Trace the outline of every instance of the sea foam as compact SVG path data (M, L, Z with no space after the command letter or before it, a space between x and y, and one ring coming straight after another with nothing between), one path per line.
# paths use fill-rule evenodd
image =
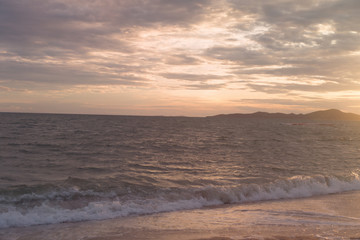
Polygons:
M200 208L208 206L212 206L233 203L255 202L269 200L301 198L327 194L338 193L355 190L360 190L360 180L358 174L354 174L346 179L342 179L332 176L295 176L291 178L278 180L274 182L262 185L256 184L247 184L236 186L206 186L199 188L185 189L173 191L164 191L145 197L136 196L114 197L113 193L106 193L103 198L96 199L92 198L85 204L67 204L65 199L54 198L54 196L64 196L68 197L73 194L77 194L85 197L94 195L98 197L102 193L92 192L71 191L60 193L49 193L42 195L28 195L15 198L11 202L11 197L3 197L0 202L0 228L27 226L57 223L107 219L135 215L153 214L156 213ZM23 204L28 199L32 199L42 200L36 205Z

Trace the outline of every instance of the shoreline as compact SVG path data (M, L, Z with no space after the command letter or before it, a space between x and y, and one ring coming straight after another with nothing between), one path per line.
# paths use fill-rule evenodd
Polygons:
M221 205L217 207L208 207L200 209L161 213L141 216L136 216L95 221L41 225L31 227L0 229L0 238L5 240L22 239L32 240L51 239L60 239L113 240L117 239L128 240L152 239L167 240L183 239L188 240L217 240L240 239L337 239L360 239L360 207L358 203L360 196L360 190L341 193L318 196L308 198L265 201L253 203Z

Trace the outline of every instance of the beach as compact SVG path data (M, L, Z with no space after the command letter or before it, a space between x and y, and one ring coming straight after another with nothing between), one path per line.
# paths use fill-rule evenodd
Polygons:
M112 240L118 239L129 240L155 239L164 240L174 240L179 239L190 240L262 239L360 239L360 206L358 202L360 198L360 192L356 191L338 194L290 200L267 201L255 203L223 205L193 210L180 211L113 219L75 223L64 223L21 228L0 229L0 239L24 239L33 240L57 239Z

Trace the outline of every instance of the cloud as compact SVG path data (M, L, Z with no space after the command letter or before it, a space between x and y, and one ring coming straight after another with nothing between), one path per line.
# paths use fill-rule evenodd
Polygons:
M277 98L270 98L260 99L256 98L252 99L242 99L240 103L246 106L250 106L250 111L255 112L255 111L264 110L264 105L271 112L285 112L304 113L308 113L313 111L327 109L331 108L340 109L351 112L353 111L358 112L358 98L353 99L349 98L338 98L328 99L312 97L304 97L299 99Z
M360 27L354 23L360 20L360 15L356 12L360 7L360 2L355 0L345 1L338 0L328 1L317 0L295 1L282 0L270 1L248 1L236 0L230 2L233 10L248 16L248 21L244 21L232 27L247 31L246 37L255 44L248 46L217 46L209 49L203 54L211 59L216 59L232 65L232 73L236 75L238 79L246 82L250 81L248 86L254 90L271 94L276 93L283 93L295 90L313 92L327 92L353 90L358 89L358 82L360 71L356 66L359 62L360 40ZM278 77L290 83L270 82ZM262 84L260 78L267 79L267 84ZM311 84L311 82L326 81L322 84ZM299 83L293 84L294 80Z
M279 59L274 58L270 55L268 55L264 52L256 50L251 50L244 47L214 47L207 50L205 54L209 57L221 60L234 62L241 65L250 66L258 66L278 64Z
M179 54L175 55L172 55L167 57L165 63L171 65L195 65L200 64L201 61L198 59L194 57L186 55L187 54Z
M272 84L250 83L246 85L256 91L270 93L287 93L293 91L307 92L322 93L334 92L349 91L349 90L354 91L360 91L360 83L349 83L345 84L345 83L340 84L336 83L327 82L325 83L316 85L306 84L284 84L282 83Z
M11 90L9 87L1 86L0 87L0 92L10 92Z
M52 64L32 63L10 62L11 61L0 64L0 76L4 83L7 83L10 87L16 83L17 87L24 86L31 86L34 88L42 88L41 84L45 84L50 89L75 85L124 85L143 86L147 84L148 79L135 75L129 74L131 67L128 71L122 70L126 73L110 74L112 73L100 73L91 69L83 69L76 67L65 65ZM23 81L23 84L18 84Z
M299 97L310 94L324 94L359 91L360 37L360 0L305 0L301 1L289 0L258 1L238 0L110 0L32 0L0 0L0 80L2 92L63 89L79 86L118 86L126 88L137 88L140 92L149 89L160 89L164 91L189 90L199 91L214 90L227 92L219 95L240 99L243 95L256 93L274 97L295 95ZM235 94L240 89L244 94Z
M7 0L3 0L0 4L0 23L1 45L6 44L7 47L12 46L11 50L16 52L17 47L21 47L23 52L19 51L18 53L33 55L42 54L47 55L46 47L53 49L81 52L85 51L89 48L112 49L123 51L128 51L128 45L117 38L115 42L111 37L112 34L126 34L133 31L133 27L151 27L157 25L186 25L202 18L204 11L204 7L207 1L202 0L192 1L181 1L173 0L169 1L159 0L141 0L129 1L101 0L89 1L85 0L77 1L71 1L67 0L59 1L49 1L35 0L31 2L24 0L15 1ZM41 51L39 53L39 48L46 48Z
M184 85L187 89L196 90L218 90L222 89L226 87L226 84L222 83L216 84L203 83L201 84L190 84Z
M206 74L196 74L178 73L163 73L162 76L169 79L173 79L191 81L203 81L223 79L227 77L225 76L214 75Z
M149 70L152 66L147 63L138 66L142 58L148 59L153 50L146 50L134 42L141 39L138 32L163 26L187 26L203 18L208 1L202 0L193 1L183 0L173 0L169 1L159 0L146 1L142 0L130 1L101 0L89 1L82 0L78 1L63 0L49 1L35 0L31 2L23 0L16 1L4 0L0 2L0 62L1 68L0 79L10 81L22 81L39 83L64 84L100 84L141 85L147 81L147 76L136 76ZM168 59L168 64L191 64L195 63L196 59L190 56L176 55Z

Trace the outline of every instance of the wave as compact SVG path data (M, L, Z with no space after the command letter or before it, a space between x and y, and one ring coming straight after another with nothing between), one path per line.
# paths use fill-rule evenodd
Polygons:
M354 173L346 178L330 176L295 176L291 178L279 180L264 185L254 184L247 184L243 185L226 187L222 186L205 186L200 188L160 190L155 194L143 196L130 195L118 197L115 193L102 193L90 191L70 190L63 190L63 192L54 192L41 195L37 194L29 194L12 198L9 196L0 198L0 228L15 227L57 223L107 219L119 217L124 217L132 215L140 215L182 210L194 209L211 206L233 203L241 203L271 200L301 198L356 190L360 190L360 179L358 174ZM24 204L25 201L37 199L36 204Z

